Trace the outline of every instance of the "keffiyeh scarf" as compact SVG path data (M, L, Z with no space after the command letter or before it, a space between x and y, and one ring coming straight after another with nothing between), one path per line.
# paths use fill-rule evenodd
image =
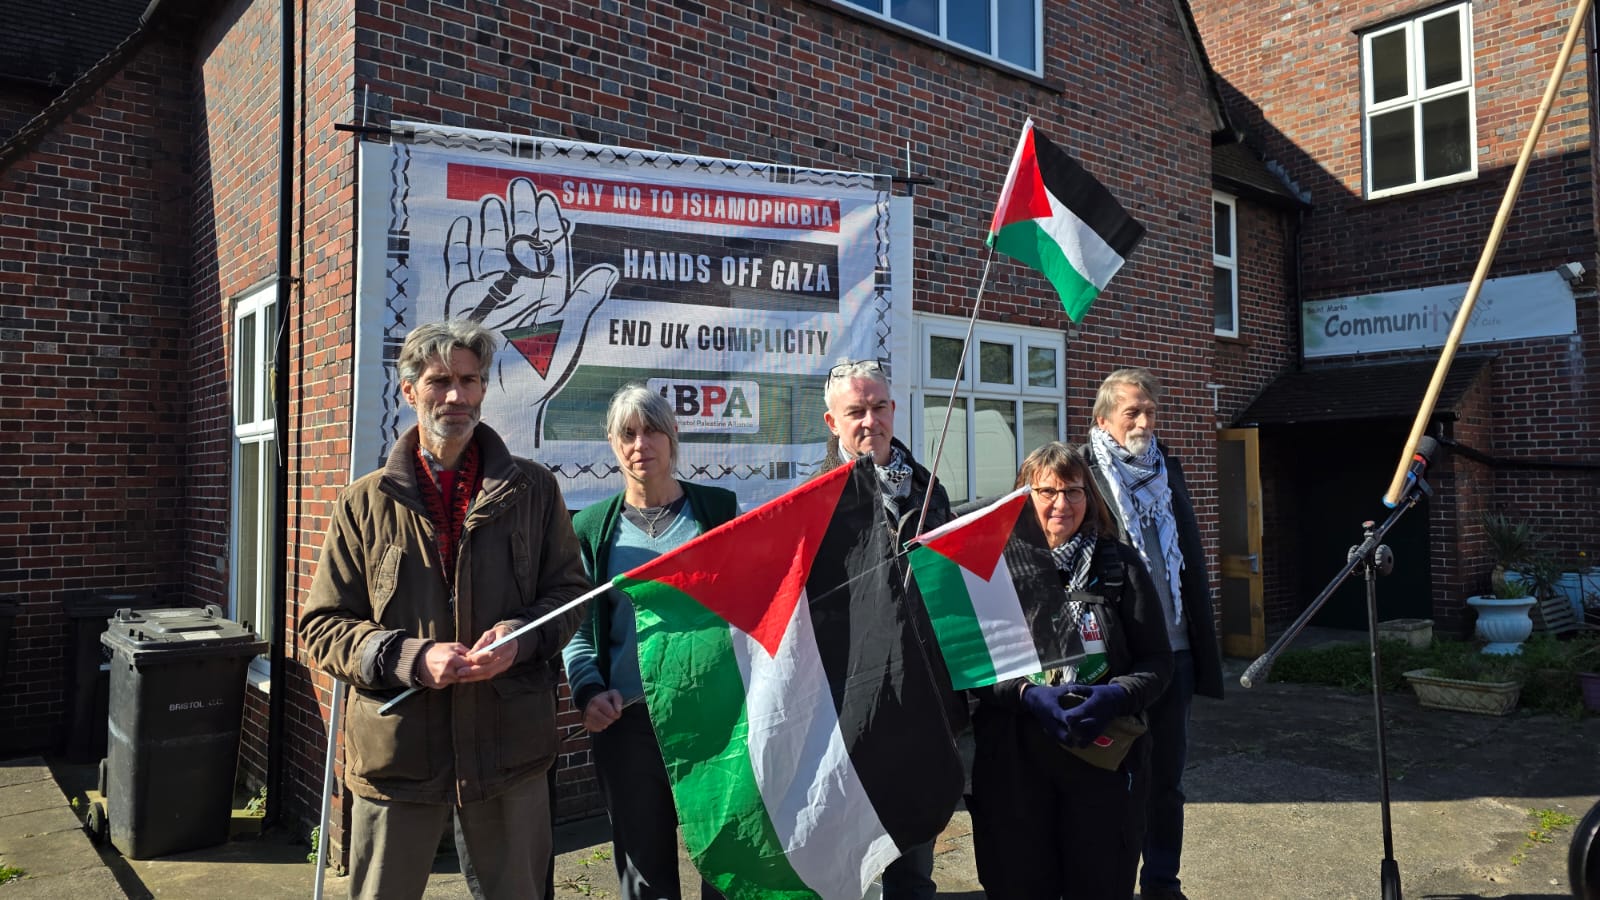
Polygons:
M1097 426L1090 431L1090 450L1100 468L1106 473L1112 501L1117 507L1131 542L1147 566L1151 565L1150 548L1145 547L1144 526L1153 522L1156 526L1160 544L1158 551L1165 564L1172 601L1174 625L1182 622L1181 572L1183 564L1164 459L1153 439L1143 455L1135 456L1124 448L1103 428Z
M893 512L896 508L895 500L909 497L912 486L912 470L905 458L904 452L898 447L892 447L890 459L886 464L874 466L882 485L884 502Z

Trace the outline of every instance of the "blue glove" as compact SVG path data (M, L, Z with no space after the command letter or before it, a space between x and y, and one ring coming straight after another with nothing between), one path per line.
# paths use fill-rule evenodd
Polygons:
M1062 742L1074 747L1086 747L1106 730L1113 720L1126 713L1131 703L1131 696L1122 686L1115 684L1098 684L1094 685L1069 685L1068 690L1070 695L1083 698L1079 702L1062 711L1069 736Z
M1068 711L1062 707L1062 699L1070 696L1071 685L1053 686L1044 686L1034 685L1024 688L1021 697L1022 704L1036 719L1044 731L1060 743L1067 743L1070 739L1071 724L1068 718ZM1069 703L1074 701L1068 698Z

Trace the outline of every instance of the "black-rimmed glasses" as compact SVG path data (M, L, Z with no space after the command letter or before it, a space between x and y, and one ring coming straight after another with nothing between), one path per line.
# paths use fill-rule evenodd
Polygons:
M850 361L837 364L829 370L828 379L830 381L843 377L848 372L864 372L880 374L884 373L883 365L874 359L863 359L865 360Z
M1064 495L1068 503L1074 506L1082 505L1086 499L1087 493L1085 488L1077 486L1064 488L1042 487L1031 487L1032 493L1040 498L1047 504L1053 504L1057 498Z

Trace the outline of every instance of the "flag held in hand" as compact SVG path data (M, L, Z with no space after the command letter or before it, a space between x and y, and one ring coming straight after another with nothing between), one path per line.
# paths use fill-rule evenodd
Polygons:
M973 511L921 536L910 554L910 563L955 689L978 687L1078 662L1084 655L1077 629L1058 619L1066 613L1061 582L1028 498L1030 490L1026 485L986 507Z
M1128 214L1109 191L1067 154L1036 131L1031 117L1025 125L1000 196L986 241L991 247L1042 273L1056 289L1068 315L1077 323L1144 236L1145 228Z

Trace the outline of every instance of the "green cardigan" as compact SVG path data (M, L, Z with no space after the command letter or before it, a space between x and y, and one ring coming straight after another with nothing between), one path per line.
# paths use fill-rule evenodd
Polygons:
M573 517L573 526L578 538L583 566L595 585L606 580L612 539L624 506L623 494L619 493L587 507ZM731 491L723 488L697 485L679 480L679 484L687 497L690 510L701 533L735 518L739 513L737 496ZM603 595L590 604L598 666L602 676L608 678L611 670L610 650L611 604ZM575 693L573 698L575 706L581 711L590 697L580 697Z

